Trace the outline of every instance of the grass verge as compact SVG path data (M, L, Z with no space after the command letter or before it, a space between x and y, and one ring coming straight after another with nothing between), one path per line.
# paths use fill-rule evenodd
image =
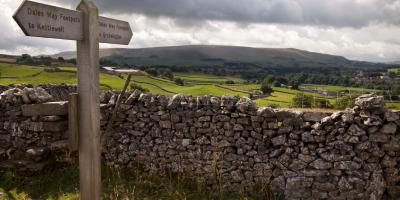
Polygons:
M181 174L174 174L167 172L160 174L151 175L144 173L140 167L134 167L129 169L119 170L103 167L102 170L102 199L123 200L130 199L142 199L151 200L155 199L170 200L186 199L201 200L205 199L226 200L230 199L251 200L274 200L282 199L282 196L271 192L267 187L258 187L254 192L247 194L239 194L215 192L207 190L203 184L194 179L184 178L185 176ZM12 171L0 172L0 200L6 200L45 199L48 200L79 200L79 171L77 167L73 165L68 166L60 167L45 171L39 174L29 175L17 173Z

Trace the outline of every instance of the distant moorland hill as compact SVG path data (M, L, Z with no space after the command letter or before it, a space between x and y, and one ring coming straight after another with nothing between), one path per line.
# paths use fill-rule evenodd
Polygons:
M400 65L400 61L391 61L393 62L389 62L386 64L396 65Z
M268 68L283 67L287 68L296 67L308 67L312 68L319 67L348 67L352 68L357 67L369 67L386 66L383 64L348 60L345 57L312 52L291 48L258 48L231 46L199 45L190 45L188 46L182 46L160 47L148 48L126 49L121 48L109 49L100 49L100 57L108 62L120 65L149 66L172 66L207 67L211 66L231 68L243 67L258 68ZM63 57L66 59L75 58L76 52L63 52L52 56L55 57Z

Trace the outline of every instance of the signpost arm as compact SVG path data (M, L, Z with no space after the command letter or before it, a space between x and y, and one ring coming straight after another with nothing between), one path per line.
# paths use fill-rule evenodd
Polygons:
M79 137L79 157L80 179L80 190L81 194L80 199L85 200L99 200L101 189L101 158L100 135L100 113L99 90L99 43L98 34L99 30L98 15L98 9L90 0L82 0L77 9L82 12L82 24L83 40L77 42L77 54L78 76L78 113L79 121L78 125Z

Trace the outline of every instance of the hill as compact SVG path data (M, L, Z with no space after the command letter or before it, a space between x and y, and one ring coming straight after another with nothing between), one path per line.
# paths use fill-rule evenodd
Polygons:
M197 45L191 45L187 46L156 47L152 48L125 49L121 48L111 49L100 49L100 57L105 61L120 65L149 66L178 66L201 67L218 66L228 68L246 67L255 68L266 68L283 67L288 68L311 67L313 68L318 67L371 67L382 66L386 65L366 62L352 61L345 58L346 57L311 52L292 48L257 48L233 46ZM75 57L75 52L63 52L52 56L55 57L63 57L67 59Z
M391 61L393 62L389 62L386 64L393 65L400 65L400 61Z
M17 57L18 56L10 55L0 54L0 62L7 63L14 63L16 61Z

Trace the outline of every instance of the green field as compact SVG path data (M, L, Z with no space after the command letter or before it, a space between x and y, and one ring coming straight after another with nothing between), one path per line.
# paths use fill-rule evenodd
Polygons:
M58 67L59 69L67 71L77 71L77 68L75 67Z
M400 68L391 68L387 70L389 71L387 72L392 72L398 74L400 74Z
M183 79L189 84L222 84L226 82L227 81L233 81L236 83L243 83L244 81L238 77L226 76L223 77L219 76L210 75L195 73L174 73L174 77Z
M302 92L302 91L285 88L277 87L273 87L273 91L274 91L270 96L263 98L261 98L254 101L259 105L262 106L278 105L280 107L291 107L292 101L296 94L303 93L309 95L310 95L316 98L325 99L325 96L319 94L307 92ZM233 85L228 85L226 86L234 89L246 91L251 92L257 91L260 87L260 85L256 84L237 84ZM332 104L334 103L333 99L328 97L326 99Z
M245 80L235 77L216 76L194 73L175 73L173 77L178 77L185 80L185 86L179 86L173 81L159 77L143 76L134 76L132 79L133 82L147 89L152 93L156 93L171 96L178 93L195 96L208 95L220 96L224 95L241 96L250 96L250 94L260 94L260 84L245 84ZM0 71L1 75L0 84L15 84L28 83L32 84L51 83L57 84L62 83L72 84L76 83L76 73L70 73L76 71L76 67L58 67L64 72L46 72L43 67L37 67L4 63L0 63ZM270 95L266 97L257 98L254 100L259 106L291 107L293 98L297 94L302 93L313 96L316 99L325 100L333 105L335 102L335 98L325 96L320 94L278 87L273 87L274 92ZM314 85L308 84L300 86L306 88L320 88L329 91L336 91L349 90L356 95L363 93L376 91L376 90L338 86L324 85ZM116 89L122 89L125 79L117 76L101 72L100 77L100 83ZM386 103L392 108L400 109L400 101L395 101ZM233 80L236 84L224 84L229 80ZM106 87L101 88L106 90Z
M259 99L256 100L256 103L261 106L269 106L272 104L276 104L280 106L281 107L292 107L292 99L297 95L295 94L301 93L301 91L293 90L285 88L281 88L273 87L274 92L269 96L265 98ZM304 93L312 96L318 99L325 99L325 98L318 94L305 92ZM330 98L326 98L326 101L327 101L331 104L334 104L334 100Z
M17 84L28 83L32 84L51 83L58 84L63 83L72 84L76 83L76 73L60 72L46 72L43 67L34 67L22 65L8 64L0 63L0 74L1 72L0 84ZM102 83L109 85L116 88L122 88L122 83L123 85L124 80L114 76L102 73L100 76L101 82Z
M35 74L36 73L43 71L43 68L41 67L35 67L22 65L10 64L4 63L0 63L0 69L1 77L23 77Z
M0 62L9 63L15 63L16 61L16 57L14 56L0 54Z
M300 86L304 88L309 88L313 89L315 88L319 88L332 92L348 90L352 92L371 92L378 91L378 90L362 88L347 87L343 86L324 85L307 84L304 84Z

